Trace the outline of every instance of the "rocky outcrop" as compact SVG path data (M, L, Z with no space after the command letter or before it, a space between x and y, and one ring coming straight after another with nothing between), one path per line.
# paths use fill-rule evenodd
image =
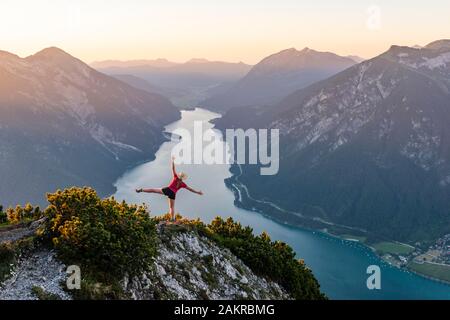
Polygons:
M210 240L183 226L161 224L158 228L159 241L158 254L150 271L138 277L125 277L122 282L123 289L126 295L135 300L152 299L290 299L289 295L278 284L257 276L240 260L227 249L220 248ZM62 299L72 299L71 295L64 287L66 280L66 266L57 257L54 251L46 247L39 246L25 251L18 256L10 274L0 285L0 299L29 300L39 298L34 292L37 287L48 295ZM5 237L1 238L1 244L10 243L18 240L22 237L7 238L5 232L0 232ZM14 234L22 233L26 236L30 235L29 227L14 229Z
M31 222L27 223L23 223L16 225L4 226L0 231L0 243L13 242L25 238L25 237L34 235L36 231L39 227L45 220L44 218Z
M33 222L7 226L0 229L0 245L3 253L8 251L16 256L10 260L6 258L11 255L4 254L0 254L0 265L10 264L10 274L6 276L6 280L0 284L0 300L33 300L38 298L33 293L34 288L39 288L44 292L57 296L64 299L70 299L70 295L64 291L61 284L65 282L66 272L66 266L58 260L54 251L46 248L36 248L34 242L30 241L28 245L21 249L13 248L17 242L34 236L38 228L46 219L40 219Z
M159 234L162 241L159 250L159 255L155 261L153 271L138 278L125 279L124 286L134 299L227 299L289 299L289 295L277 284L257 276L240 260L227 249L219 248L216 244L192 231L183 230L183 226L163 227L159 227Z
M45 293L54 295L65 300L71 299L71 296L62 288L66 281L66 266L57 259L54 251L42 248L36 251L20 257L10 276L0 287L0 300L37 300L38 298L33 292L34 288L40 288Z

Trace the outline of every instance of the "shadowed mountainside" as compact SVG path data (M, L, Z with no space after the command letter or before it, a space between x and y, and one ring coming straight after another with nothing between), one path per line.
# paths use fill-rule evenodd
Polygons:
M395 46L379 56L356 65L332 77L289 95L281 103L267 111L249 110L253 115L244 115L238 107L216 122L221 129L237 126L280 129L280 172L274 176L259 176L259 169L243 165L243 174L239 178L249 189L254 198L267 199L283 208L334 223L365 229L378 235L402 241L431 240L450 232L450 111L450 48L448 39L430 44L423 49Z
M0 189L0 198L4 205L15 204L25 197L36 203L43 203L46 190L73 185L94 185L103 196L113 191L112 183L128 166L153 157L154 153L164 139L161 133L163 126L181 117L179 111L163 96L134 88L116 79L98 72L79 60L57 48L48 48L24 59L7 52L0 52L0 156L0 174L2 182Z

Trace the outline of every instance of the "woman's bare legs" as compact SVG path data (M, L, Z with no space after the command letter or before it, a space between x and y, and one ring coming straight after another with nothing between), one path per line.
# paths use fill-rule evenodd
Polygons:
M141 189L141 192L150 193L152 193L163 194L162 190L159 188L151 188L147 189Z
M175 200L173 199L168 198L169 206L169 213L171 217L172 221L175 221Z
M175 221L175 200L173 199L168 198L169 208L169 213L172 221ZM136 192L140 193L141 192L149 193L164 194L160 188L151 188L147 189L136 189Z

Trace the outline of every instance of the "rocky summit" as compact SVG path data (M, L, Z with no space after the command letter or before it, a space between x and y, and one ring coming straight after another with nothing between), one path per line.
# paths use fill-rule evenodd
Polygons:
M238 258L227 249L220 247L212 241L182 225L167 225L161 222L157 228L160 241L158 248L158 254L150 271L131 277L125 276L120 284L127 298L137 300L162 299L186 299L190 300L209 299L293 299L279 284L256 275ZM10 273L0 285L0 300L30 300L47 298L56 299L74 299L69 290L65 289L68 274L66 265L58 259L55 250L44 246L31 246L22 253ZM36 232L37 224L20 226L0 232L0 242L4 244L22 240Z

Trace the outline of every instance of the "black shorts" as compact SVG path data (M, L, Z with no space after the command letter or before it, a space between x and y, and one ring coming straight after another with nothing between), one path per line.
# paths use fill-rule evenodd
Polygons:
M175 193L168 187L164 187L166 188L162 188L161 190L165 196L166 195L169 199L171 199L175 200Z

